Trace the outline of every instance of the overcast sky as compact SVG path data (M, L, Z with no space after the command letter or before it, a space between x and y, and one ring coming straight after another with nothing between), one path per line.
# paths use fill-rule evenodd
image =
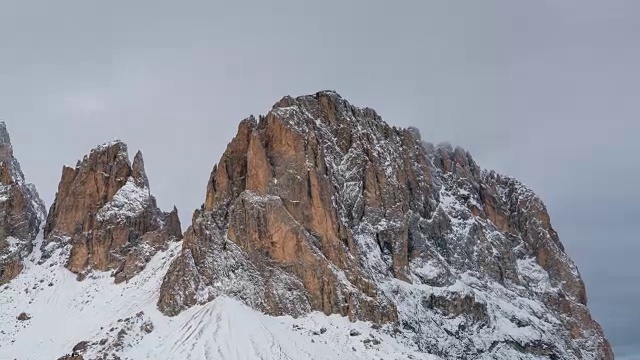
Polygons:
M357 106L373 107L392 125L420 127L424 139L433 142L447 141L470 150L480 165L517 177L540 194L547 203L554 224L586 281L592 313L604 326L619 359L640 359L640 271L639 267L640 193L640 142L640 1L634 0L374 1L370 0L280 1L129 1L7 0L0 2L0 118L7 122L17 155L29 181L36 184L48 207L53 199L63 164L72 165L95 145L118 137L129 144L131 156L138 149L143 150L152 189L163 209L177 204L184 224L189 224L192 210L202 204L209 172L236 131L239 120L251 114L264 114L281 96L306 94L333 88Z

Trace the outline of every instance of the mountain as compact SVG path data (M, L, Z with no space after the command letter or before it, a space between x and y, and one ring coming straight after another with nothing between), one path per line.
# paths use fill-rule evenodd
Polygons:
M328 91L296 98L285 97L264 117L242 120L237 134L213 170L203 207L195 213L191 227L186 232L180 257L173 262L164 280L158 305L165 314L173 316L197 304L203 304L227 294L266 314L300 316L315 310L379 324L396 323L413 338L420 350L447 358L505 358L608 359L613 356L599 325L589 315L584 285L573 262L567 256L541 200L518 181L480 168L466 151L445 146L435 147L423 142L416 129L400 129L387 125L374 110L354 107L336 93Z
M44 227L33 243L33 253L23 257L24 271L0 291L0 358L41 359L77 351L79 355L65 359L339 359L614 359L601 327L589 316L585 286L575 265L567 256L541 199L517 180L480 168L466 151L446 145L434 146L423 141L417 129L401 129L387 125L373 109L355 107L331 90L312 95L282 98L265 117L243 119L235 136L211 173L203 205L193 215L191 224L182 237L176 210L168 214L158 210L150 191L141 153L130 164L125 143L115 141L92 150L75 168L64 168L59 190Z
M151 194L141 151L136 154L131 164L126 145L119 140L96 147L78 163L75 168L64 167L55 200L50 210L44 230L43 252L46 258L55 249L71 244L66 267L82 279L91 270L112 271L116 282L127 281L141 271L154 254L160 250L167 248L169 242L182 239L181 227L176 208L170 213L161 212L157 207L155 198Z
M10 137L4 122L0 121L0 285L10 281L20 274L24 267L23 260L33 251L35 238L46 215L44 204L33 185L26 182L18 161L14 156Z

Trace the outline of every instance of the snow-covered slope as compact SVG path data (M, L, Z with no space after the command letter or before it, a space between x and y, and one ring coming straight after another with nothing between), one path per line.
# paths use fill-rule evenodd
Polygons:
M40 256L37 250L25 262L25 270L10 284L0 289L0 359L38 360L55 359L71 351L78 343L87 342L87 350L83 352L85 359L104 359L159 360L163 359L188 360L223 359L235 360L300 359L328 360L339 359L376 359L391 360L407 358L429 360L438 358L418 352L402 331L391 326L378 327L366 322L350 323L346 318L315 313L302 318L266 316L233 299L221 297L203 306L196 306L173 318L166 317L156 309L160 284L170 262L177 254L181 244L173 243L168 250L156 254L143 271L129 282L118 285L114 284L109 273L94 272L85 281L77 282L76 277L63 266L69 247L60 249L43 264L36 264ZM24 321L16 319L23 312L31 318Z

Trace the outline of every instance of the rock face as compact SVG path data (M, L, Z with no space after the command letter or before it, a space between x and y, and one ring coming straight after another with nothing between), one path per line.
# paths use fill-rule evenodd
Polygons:
M590 317L584 285L574 264L566 255L541 200L518 181L480 168L464 149L424 144L417 129L400 129L387 125L373 110L356 108L333 92L321 92L314 95L281 99L265 117L242 120L237 134L211 174L204 205L195 214L184 239L182 251L164 278L158 306L166 315L175 315L195 304L205 303L221 295L235 296L252 307L273 315L287 314L297 316L314 310L379 323L394 322L426 352L455 359L614 359L600 326Z
M35 238L46 215L45 207L34 186L25 182L25 178L21 170L20 165L14 156L10 138L5 123L0 121L0 285L8 282L17 276L23 269L23 260L33 251Z
M167 247L168 242L179 240L181 236L181 228L176 208L170 213L161 212L157 207L155 198L150 194L149 184L145 171L142 154L138 151L132 164L129 160L126 143L115 141L95 148L78 163L75 168L64 166L57 194L47 219L44 234L43 253L45 257L58 247L69 245L70 251L66 267L81 278L90 270L113 271L116 282L121 282L129 279L139 272L156 252Z

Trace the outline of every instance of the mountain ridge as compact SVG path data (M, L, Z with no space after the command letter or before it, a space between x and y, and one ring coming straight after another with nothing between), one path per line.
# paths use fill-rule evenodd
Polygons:
M517 180L480 168L465 149L425 143L417 128L402 129L388 125L373 109L355 107L333 90L310 95L281 98L266 115L241 120L237 134L212 170L202 208L196 210L181 243L177 211L162 216L149 195L139 202L133 191L117 198L122 188L149 189L141 152L130 164L124 143L114 142L90 152L75 168L64 169L59 191L61 201L53 203L42 242L45 255L39 263L55 267L64 265L90 284L110 272L124 290L131 282L147 288L143 305L133 296L127 324L180 323L197 310L231 297L252 309L271 316L291 316L301 321L320 314L346 317L355 324L367 321L372 325L372 337L389 335L409 350L446 359L614 359L601 328L589 315L586 292L579 272L565 252L541 198ZM151 333L134 331L135 337L104 334L103 323L93 325L86 356L110 359L134 350L139 342L153 344ZM121 262L129 255L146 248L145 233L164 233L154 250ZM59 246L46 247L55 231L76 240L59 242ZM104 188L93 195L83 178L99 179ZM118 211L114 221L99 221L108 204ZM122 211L139 203L154 216L139 218L140 211ZM97 235L97 243L85 234L124 232L135 235L118 237ZM16 310L20 295L5 287L12 300L5 304ZM162 274L150 275L146 267L162 261ZM364 358L371 358L376 347L365 341ZM198 313L205 317L220 317L217 309ZM200 339L191 344L205 351L216 343L203 345ZM76 202L88 196L92 200L78 210ZM17 281L30 283L23 273ZM144 309L151 317L136 315ZM38 293L49 293L35 284ZM245 308L230 306L243 314ZM261 357L279 358L264 352ZM59 206L68 199L71 205Z

